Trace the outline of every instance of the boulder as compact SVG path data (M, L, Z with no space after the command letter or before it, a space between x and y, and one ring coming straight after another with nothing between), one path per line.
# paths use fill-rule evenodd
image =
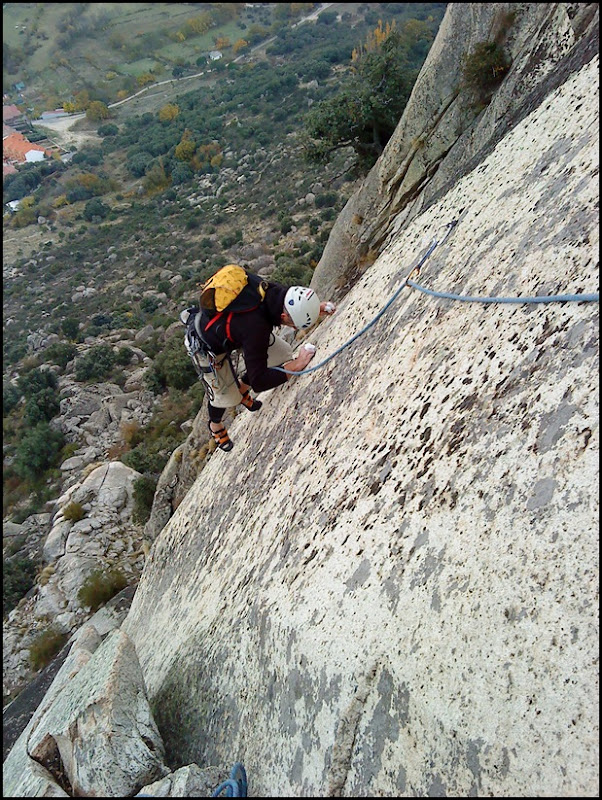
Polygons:
M50 796L70 796L61 789L61 783L69 787L71 796L126 797L131 795L140 787L166 775L168 770L163 761L164 746L149 707L140 666L130 639L121 631L112 632L100 646L98 633L91 629L81 632L67 659L38 709L10 752L4 766L4 797Z
M134 371L127 379L124 385L124 389L126 393L129 393L140 390L145 388L145 382L144 378L148 371L149 367L145 366Z
M63 519L61 515L53 525L44 543L42 552L44 561L48 564L52 563L65 554L65 549L68 536L72 526L72 522Z
M136 333L135 337L135 341L140 343L149 340L154 335L155 331L154 327L150 324L145 326Z
M69 458L62 462L60 466L60 470L64 472L68 471L81 470L85 463L84 457L79 456L74 456Z
M229 778L229 770L224 768L210 767L201 769L197 764L191 764L177 770L158 781L144 787L136 797L148 796L153 797L211 797L218 786Z
M27 740L27 750L33 759L43 765L54 765L58 754L75 796L125 797L135 792L138 787L164 775L168 772L163 760L164 746L149 707L143 678L134 648L128 636L120 630L110 634L88 662L62 691L60 697L35 724Z
M184 444L178 447L173 453L162 472L156 487L150 516L145 525L144 531L147 538L154 541L174 512L175 508L174 498L179 479L179 472L181 468Z

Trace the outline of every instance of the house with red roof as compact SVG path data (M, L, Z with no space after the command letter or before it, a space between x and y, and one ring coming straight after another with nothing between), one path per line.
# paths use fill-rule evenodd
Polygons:
M9 123L21 117L23 112L15 105L3 105L3 123Z
M38 144L31 143L24 135L18 132L13 132L3 137L3 162L11 164L20 164L29 163L42 160L47 157L52 157L52 152Z

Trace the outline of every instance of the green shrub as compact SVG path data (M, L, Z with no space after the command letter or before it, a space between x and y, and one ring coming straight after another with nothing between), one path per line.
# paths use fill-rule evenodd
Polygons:
M132 348L125 346L121 346L115 356L115 360L118 365L124 366L128 365L131 361L132 357L134 354Z
M116 568L104 569L96 570L89 575L84 582L78 593L78 597L79 601L83 607L90 607L93 612L97 610L128 585L127 579L123 572Z
M95 380L104 377L111 372L116 362L115 354L109 345L100 345L90 349L85 355L77 359L75 367L75 381Z
M60 405L55 389L47 388L39 392L28 398L25 404L25 418L27 423L33 425L42 422L50 420L59 413Z
M13 466L16 474L23 478L35 481L40 479L47 469L55 465L64 443L64 438L61 433L50 428L47 422L40 422L25 432L22 439L17 448Z
M146 443L143 443L138 445L133 449L122 456L121 460L123 464L141 473L148 472L152 472L161 473L169 458L169 454L161 451L158 452Z
M293 220L289 217L285 217L280 224L280 233L285 234L291 231L293 226Z
M36 565L29 557L20 557L3 560L3 617L7 616L9 612L13 609L32 587L35 583Z
M315 204L317 208L334 207L338 199L338 196L336 192L324 192L324 193L317 195L315 199Z
M55 627L51 626L45 631L38 635L29 648L29 658L31 666L35 670L39 670L47 666L68 640L68 634L61 631Z
M163 349L155 358L153 368L154 376L153 380L163 387L172 387L179 390L185 390L191 387L198 379L182 341L181 337L175 335L165 345Z
M79 334L79 325L78 321L72 318L66 318L61 323L61 329L64 334L71 340L76 340Z
M45 350L44 355L45 360L49 362L54 363L64 368L70 360L71 361L77 353L77 349L73 344L62 342L56 342L51 345Z
M144 474L133 483L133 499L134 505L132 517L134 522L140 523L144 524L150 517L157 482Z
M509 68L510 63L501 46L494 42L484 41L476 44L472 52L463 57L462 73L465 85L475 90L479 93L487 93L493 90L503 79Z
M48 370L42 370L35 368L19 378L17 383L20 391L27 399L47 389L57 390L58 384L58 378L54 373Z
M21 394L17 387L10 383L5 383L3 386L3 416L7 416L17 405L20 399Z
M151 314L156 311L159 306L159 302L156 298L151 296L147 296L142 298L140 305L142 311L147 314Z
M119 132L119 128L115 124L109 123L100 126L97 131L97 134L102 137L112 136L116 136Z
M64 519L74 522L77 522L81 520L85 517L85 512L83 508L80 503L74 502L70 502L63 510L63 515Z
M286 285L294 285L309 286L313 274L311 268L305 264L300 263L295 261L289 257L285 257L278 260L277 266L271 276L269 280Z

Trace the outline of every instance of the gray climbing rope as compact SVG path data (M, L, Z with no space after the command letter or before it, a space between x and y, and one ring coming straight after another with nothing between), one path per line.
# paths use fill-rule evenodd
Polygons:
M424 293L431 296L465 302L518 304L564 302L599 302L599 294L575 294L542 296L522 297L494 297L472 296L461 295L431 290L408 279L407 285Z
M273 369L292 375L298 376L308 374L319 369L348 347L374 325L379 320L407 286L431 296L457 301L487 303L511 303L516 304L535 303L570 302L599 302L599 294L576 294L524 297L485 297L467 296L431 290L410 280L410 276L419 270L437 247L444 242L458 223L457 219L452 221L445 226L447 230L441 241L432 239L424 255L411 267L406 278L402 284L381 310L372 320L350 339L338 348L324 360L313 366L300 371L287 370L283 367L273 367Z

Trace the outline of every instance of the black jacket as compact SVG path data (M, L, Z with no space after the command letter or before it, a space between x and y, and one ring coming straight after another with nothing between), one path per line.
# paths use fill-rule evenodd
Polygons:
M209 346L216 354L238 350L242 351L247 371L245 378L255 392L262 392L287 382L287 374L267 367L267 353L274 328L281 326L281 316L284 305L284 298L288 288L275 283L268 283L265 298L258 308L248 311L234 313L228 322L228 312L224 313L203 335Z

